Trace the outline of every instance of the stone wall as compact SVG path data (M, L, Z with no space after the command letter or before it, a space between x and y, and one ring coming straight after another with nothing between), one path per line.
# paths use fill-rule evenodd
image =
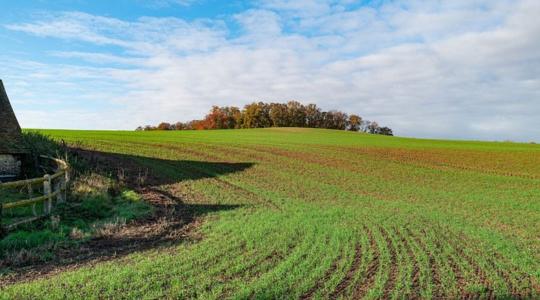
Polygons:
M11 155L0 154L0 181L2 177L15 177L20 175L21 169L21 162L15 156Z

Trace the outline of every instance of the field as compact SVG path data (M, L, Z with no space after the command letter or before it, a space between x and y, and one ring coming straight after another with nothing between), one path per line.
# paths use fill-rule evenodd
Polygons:
M540 146L531 144L443 141L399 138L329 130L275 128L271 129L163 132L75 131L46 130L42 132L86 150L97 160L124 165L127 175L142 178L142 184L168 199L179 202L191 211L185 237L126 253L100 262L84 264L1 287L0 298L61 298L76 299L99 298L197 298L201 299L350 298L384 299L419 298L540 298Z

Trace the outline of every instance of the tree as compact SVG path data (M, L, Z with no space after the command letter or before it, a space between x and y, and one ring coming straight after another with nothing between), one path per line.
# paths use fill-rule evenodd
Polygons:
M189 128L195 130L202 130L207 129L205 125L205 124L204 120L193 120L189 122L188 125Z
M334 115L334 122L335 128L333 129L344 130L347 128L348 116L347 114L340 111L336 111Z
M368 132L368 128L371 123L371 121L367 120L363 120L360 126L360 131L367 133Z
M366 120L355 114L349 115L341 111L333 110L327 111L323 111L314 104L304 105L297 101L290 101L286 103L273 103L255 102L248 104L241 110L237 107L231 106L212 106L210 111L203 120L193 120L185 123L179 122L172 124L162 122L156 127L149 125L143 127L139 126L136 130L192 130L215 129L250 128L279 127L299 127L322 128L341 130L362 131L374 134L393 135L392 128L379 126L377 122L373 122Z
M323 112L323 128L332 129L345 130L347 126L348 116L344 113L340 111L332 110L327 112Z
M290 126L288 114L287 105L286 104L278 103L272 103L268 106L270 106L270 111L269 113L272 124L272 126L277 127L288 127Z
M163 122L158 125L157 130L171 130L171 124L166 122Z
M362 118L359 116L355 114L353 114L349 116L348 123L348 130L353 131L359 131L362 124Z
M239 128L238 123L239 122L241 122L241 111L236 107L231 107L225 106L227 107L221 107L221 113L224 118L223 123L221 128L226 129L230 129Z
M227 106L223 107L213 106L210 112L205 116L204 123L204 127L207 129L229 129L240 128L239 124L241 123L242 115L241 111L236 107L229 107Z
M184 122L183 130L194 130L195 128L193 126L194 121L190 121L185 123Z
M368 126L367 124L367 131L372 134L377 134L379 130L379 126L377 122L370 122Z
M242 124L243 116L241 110L237 107L230 107L230 114L234 123L234 127L231 128L239 129L237 128L242 128Z
M310 128L314 128L321 127L323 118L320 108L319 108L314 104L309 104L305 107L306 119L306 126Z
M207 129L221 129L225 128L225 124L227 123L227 116L226 116L221 108L217 106L213 106L210 112L205 116L204 123L204 128Z
M269 113L269 105L262 102L255 103L255 102L245 106L243 112L243 118L242 122L243 124L243 128L262 128L271 126L271 121Z
M174 125L174 130L185 130L186 128L186 124L185 124L181 122L176 122Z
M287 104L287 108L288 120L289 126L294 127L305 127L306 125L306 114L305 107L300 103L296 101L289 101Z
M381 127L380 129L379 127L378 134L390 136L394 136L393 135L392 129L391 129L388 127Z

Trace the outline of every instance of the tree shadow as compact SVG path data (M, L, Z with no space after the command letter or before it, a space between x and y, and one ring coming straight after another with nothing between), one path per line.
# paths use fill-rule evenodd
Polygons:
M201 234L196 230L202 221L201 217L210 213L234 210L242 207L242 205L226 204L187 203L180 197L160 188L160 186L190 180L200 180L243 171L253 166L253 163L210 162L183 160L168 160L137 156L78 149L70 149L70 156L75 160L73 164L84 164L89 171L108 176L113 176L130 188L136 191L154 207L154 213L149 217L137 220L119 228L114 228L98 237L82 243L76 247L70 246L61 247L54 252L54 259L47 261L30 261L21 264L7 265L11 270L9 275L0 276L0 285L36 279L48 274L52 274L113 259L117 259L135 252L156 249L166 248L183 243L196 241L202 238Z
M115 176L119 179L125 181L129 186L159 185L172 184L187 180L195 180L218 177L219 176L243 171L252 167L255 163L247 162L241 162L237 163L229 162L216 162L185 160L171 160L114 153L111 153L73 148L69 150L75 157L81 159L90 166L92 170L103 174Z

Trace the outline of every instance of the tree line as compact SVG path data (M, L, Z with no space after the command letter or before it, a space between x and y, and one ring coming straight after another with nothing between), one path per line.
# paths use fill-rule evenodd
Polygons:
M286 103L273 103L255 102L245 105L242 110L237 107L231 106L217 107L219 106L213 106L209 113L201 120L194 120L187 122L183 122L171 123L163 122L156 126L149 125L137 127L136 131L167 130L199 130L222 129L257 128L276 127L297 127L320 128L366 132L372 134L393 135L392 128L379 126L377 122L366 120L356 114L347 114L337 110L323 111L314 104L304 105L296 101L290 101Z

